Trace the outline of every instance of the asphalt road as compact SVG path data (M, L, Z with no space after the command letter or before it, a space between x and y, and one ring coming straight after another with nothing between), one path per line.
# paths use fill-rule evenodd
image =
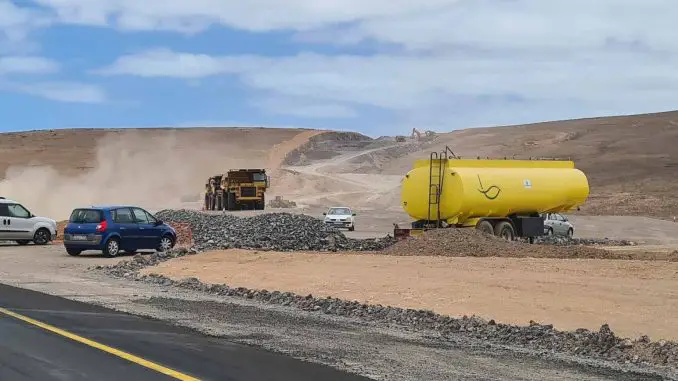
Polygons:
M338 371L328 367L300 361L289 357L209 337L156 320L147 319L36 292L0 284L0 381L97 380L131 380L136 381L190 379L229 381L301 380L347 381L368 379ZM178 372L173 377L143 365L145 360ZM119 350L136 359L136 362L100 349L96 345ZM49 326L65 330L61 334L50 331ZM77 341L78 336L91 340L94 344ZM23 321L22 316L36 321Z

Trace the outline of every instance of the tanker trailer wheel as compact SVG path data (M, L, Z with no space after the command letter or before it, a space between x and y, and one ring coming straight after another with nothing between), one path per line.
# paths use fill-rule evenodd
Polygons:
M494 235L494 230L492 225L491 222L490 222L486 220L482 220L476 225L476 229L480 230L482 232L490 235Z
M515 232L513 227L510 222L505 221L501 221L495 226L494 231L495 235L501 238L505 239L509 241L513 241L515 236Z

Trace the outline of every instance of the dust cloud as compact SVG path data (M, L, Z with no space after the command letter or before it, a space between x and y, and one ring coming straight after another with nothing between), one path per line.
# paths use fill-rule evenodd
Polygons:
M198 201L208 176L225 171L229 166L241 164L239 160L223 159L224 151L214 144L177 139L175 132L169 131L153 135L132 131L102 138L96 143L96 154L91 163L72 163L73 167L84 166L92 169L74 176L61 175L54 167L47 165L36 166L32 165L9 167L0 185L0 194L20 202L34 214L60 220L67 219L74 208L109 204L131 204L140 206L152 211L180 206L187 197ZM80 146L72 149L86 149ZM215 161L215 157L222 159Z

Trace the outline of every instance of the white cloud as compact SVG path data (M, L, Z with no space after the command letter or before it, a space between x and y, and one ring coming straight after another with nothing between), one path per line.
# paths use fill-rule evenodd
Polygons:
M24 53L30 51L35 50L35 44L27 39L30 33L34 30L38 28L47 26L51 24L51 17L43 11L25 7L20 7L11 1L7 0L0 0L0 51L8 53L20 52Z
M112 25L121 29L132 30L172 30L186 32L194 32L216 24L252 31L268 31L284 29L305 30L322 27L333 24L358 21L363 19L413 13L417 11L451 5L461 0L422 0L415 2L408 0L287 0L251 0L247 1L231 0L147 0L143 1L131 0L33 0L34 2L55 11L62 22L101 26Z
M75 82L40 82L31 84L19 84L15 83L7 86L12 90L41 97L48 99L62 102L79 103L100 103L105 102L107 98L104 90L97 86Z
M59 71L59 64L52 60L40 57L26 56L6 56L4 57L0 57L0 75L7 74L47 74Z
M61 21L129 30L169 30L194 33L216 24L254 32L283 30L300 32L298 41L324 42L344 46L368 40L376 47L389 47L389 52L366 56L327 56L310 53L285 57L230 56L213 57L206 52L173 52L163 48L122 57L97 73L109 75L133 75L147 78L169 77L193 80L218 75L235 75L265 98L254 102L268 111L343 117L360 105L383 108L408 121L426 120L436 124L458 117L492 123L513 122L527 118L549 119L553 116L580 116L584 113L633 113L674 108L678 97L678 29L674 25L678 15L678 4L673 0L549 0L370 0L261 0L239 1L215 0L36 0L55 12ZM471 111L484 113L483 118L467 116ZM296 108L279 106L292 100ZM483 103L492 109L484 110L474 107Z

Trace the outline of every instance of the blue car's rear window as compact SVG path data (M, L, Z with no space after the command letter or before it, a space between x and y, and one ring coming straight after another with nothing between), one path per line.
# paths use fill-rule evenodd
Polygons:
M70 217L69 222L74 223L98 223L103 221L103 215L102 211L94 209L74 209Z

